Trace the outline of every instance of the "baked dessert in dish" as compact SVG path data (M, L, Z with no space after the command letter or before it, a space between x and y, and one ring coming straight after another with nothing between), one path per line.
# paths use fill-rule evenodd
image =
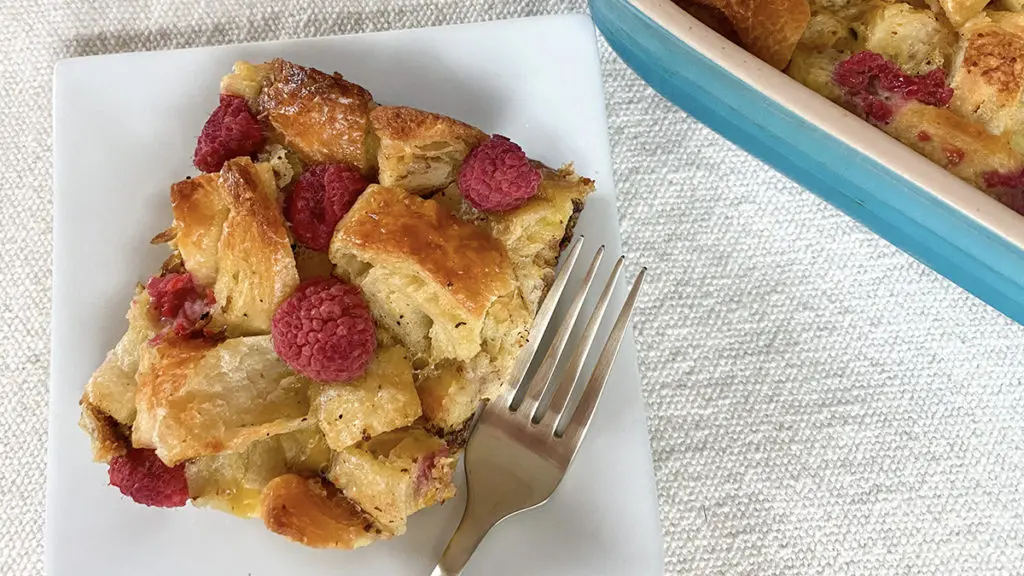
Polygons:
M678 4L719 32L812 89L852 111L953 174L1024 215L1024 115L1020 114L1024 83L1024 3L1014 0L776 0L675 0ZM762 31L752 34L750 26Z
M110 483L137 503L164 508L193 504L263 521L270 530L307 546L349 549L403 534L410 514L453 497L456 462L478 405L501 394L587 197L595 185L567 165L556 170L528 158L518 144L445 116L406 107L377 105L369 91L341 77L279 59L259 64L240 62L222 79L220 101L198 138L193 160L200 173L170 185L170 226L152 239L170 249L162 268L138 286L129 305L127 330L84 386L80 424L91 440L94 460L108 464Z

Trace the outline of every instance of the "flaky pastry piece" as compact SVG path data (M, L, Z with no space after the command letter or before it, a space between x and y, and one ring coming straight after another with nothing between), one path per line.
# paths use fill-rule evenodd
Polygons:
M369 113L371 128L379 142L377 158L380 185L388 187L397 187L418 195L442 189L455 181L460 166L469 152L488 137L485 133L467 124L442 115L402 106L378 106Z
M571 240L577 219L587 197L594 189L594 182L575 173L571 165L554 170L535 162L534 166L541 171L542 177L537 194L520 207L505 212L481 212L469 205L462 197L457 184L450 185L437 199L462 219L481 225L503 244L509 255L520 291L531 315L535 315L538 307L553 279L559 255Z
M324 438L315 425L311 424L294 431L257 440L240 452L226 452L197 458L188 462L185 468L190 496L194 505L212 507L241 517L252 518L259 517L262 509L262 494L265 487L275 478L290 473L313 477L324 473L330 468L332 453Z
M481 401L493 399L502 393L520 350L525 344L531 317L518 293L496 299L486 315L482 330L482 351L467 361L442 360L432 363L418 372L417 390L427 423L456 447L462 447L467 437L469 422Z
M786 67L800 38L811 16L808 0L695 0L699 3L717 9L728 18L745 48L772 66L780 70Z
M716 32L735 44L742 44L742 41L738 35L735 28L727 15L720 9L714 6L703 3L699 0L672 0L681 8Z
M1024 14L999 12L992 12L980 15L966 23L960 31L962 39L958 48L956 63L951 75L951 86L955 92L949 108L963 117L984 124L989 131L996 134L1019 129L1023 119L1020 110L1021 99L1024 94Z
M958 37L956 32L946 19L938 16L931 9L914 7L902 2L888 3L877 0L867 5L859 25L855 25L859 30L860 44L857 48L879 53L899 65L900 69L909 74L918 75L926 73L936 68L947 69L952 63L954 50Z
M226 330L228 336L268 334L272 316L278 305L298 286L298 272L281 208L281 200L272 167L265 163L254 164L250 159L242 157L227 161L220 173L205 174L178 182L171 187L171 202L174 219L170 231L172 247L180 254L186 270L202 285L213 289L216 301L210 328Z
M269 336L254 336L223 341L167 339L155 346L143 346L137 379L138 383L136 398L137 415L132 430L132 443L135 447L156 449L157 455L170 466L192 458L228 451L240 451L256 440L296 430L311 422L311 382L294 374L275 353Z
M444 441L418 427L386 433L356 444L335 454L327 477L351 499L395 535L405 533L407 518L415 512L453 497L456 491L453 481L455 461Z
M528 333L531 316L517 286L514 268L504 245L483 226L460 219L439 201L423 199L394 188L371 185L337 227L329 253L338 275L360 285L378 325L386 327L413 355L418 380L417 387L428 420L449 432L470 417L480 400L490 398L500 390Z
M355 166L368 176L374 174L376 163L376 142L369 131L369 113L374 105L371 93L358 85L347 81L339 73L329 74L278 58L256 66L246 62L236 62L232 73L221 79L221 92L244 97L265 128L270 142L282 145L294 152L304 164L340 163Z
M543 175L537 194L520 207L504 212L484 212L476 210L462 198L458 185L454 183L434 198L460 218L481 227L502 243L508 254L514 270L518 287L529 316L534 316L553 279L559 255L571 240L577 219L584 205L585 199L594 189L594 181L577 175L570 165L555 171L534 162ZM423 412L429 422L444 431L454 445L461 445L465 422L473 415L480 398L493 398L499 393L504 376L511 368L520 346L516 339L491 338L485 341L488 363L476 358L465 363L440 362L424 371L418 385ZM520 311L508 299L498 299L488 313L484 334L502 334L509 330L515 331L522 320Z
M320 477L307 477L296 474L286 474L271 481L263 490L261 516L268 529L304 545L317 548L329 548L352 549L368 545L375 541L392 537L390 533L331 483Z
M483 350L483 330L488 311L499 298L512 297L514 306L516 288L513 268L503 245L485 230L459 219L438 202L416 197L400 189L370 185L338 225L330 249L330 256L338 274L360 286L378 323L385 324L412 352L425 354L432 360L469 360ZM519 297L519 303L525 317L525 309Z
M378 349L365 374L357 380L345 384L320 387L316 395L314 410L318 417L320 427L330 447L335 450L342 450L361 440L366 440L392 430L410 425L423 414L413 378L413 369L406 351L402 346L392 346Z
M111 417L117 422L124 425L132 425L136 412L135 404L136 374L139 364L140 348L156 335L160 328L159 324L149 306L150 302L149 295L141 285L136 287L136 292L126 316L128 323L128 329L92 376L86 386L82 401L83 406L87 404Z
M376 175L380 185L402 188L409 192L421 195L442 189L455 180L458 170L469 151L487 138L485 133L469 125L449 117L404 106L378 106L368 91L343 79L338 73L330 74L277 59L263 64L235 63L232 73L222 78L221 93L244 97L265 126L269 142L261 156L271 161L281 186L291 181L300 169L281 150L291 153L302 164L344 163L357 167L367 176Z

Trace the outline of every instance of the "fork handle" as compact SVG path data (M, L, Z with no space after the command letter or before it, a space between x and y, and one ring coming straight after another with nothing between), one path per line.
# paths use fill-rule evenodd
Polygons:
M467 505L459 525L443 553L439 562L430 576L460 576L469 560L485 536L502 518L494 519L487 518L482 515L473 507L471 502L467 502Z

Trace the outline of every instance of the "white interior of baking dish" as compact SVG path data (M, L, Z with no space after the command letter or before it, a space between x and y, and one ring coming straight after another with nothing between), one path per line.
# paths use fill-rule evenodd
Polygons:
M732 74L805 120L818 126L868 157L888 167L911 182L930 192L957 210L967 215L1024 250L1024 218L970 185L962 181L895 139L757 58L712 30L669 0L627 0L634 6L669 32Z

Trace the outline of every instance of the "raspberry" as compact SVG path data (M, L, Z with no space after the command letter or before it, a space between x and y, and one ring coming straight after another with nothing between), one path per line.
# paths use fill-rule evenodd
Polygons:
M109 466L108 473L110 484L120 489L122 493L138 503L150 506L167 508L184 506L189 498L184 462L172 468L163 463L153 450L131 448L125 455L112 457Z
M219 172L226 161L239 156L248 156L260 148L264 140L263 131L257 119L251 112L245 99L238 96L221 94L220 103L207 120L199 137L194 154L194 165L200 170L208 173Z
M372 358L376 345L375 327L368 307L358 287L333 278L316 278L300 284L294 293L282 303L272 318L271 332L276 353L296 372L321 382L342 382L354 380L364 373Z
M433 474L438 464L438 460L448 457L450 453L447 447L443 447L438 450L422 457L416 463L416 472L414 480L414 492L419 496L426 492L434 478Z
M1024 215L1024 168L1010 172L990 171L983 174L984 185L996 199L1019 214Z
M986 187L993 189L1020 190L1024 190L1024 169L1010 172L993 171L985 172L983 178Z
M301 174L289 196L286 207L286 216L291 224L293 233L298 242L314 250L326 252L338 223L369 184L355 168L340 164L314 165Z
M887 124L893 117L897 109L907 102L915 100L931 106L946 107L953 96L953 89L947 86L945 72L939 68L917 76L906 74L898 66L880 54L869 51L862 51L837 64L833 72L834 80L855 112L877 124Z
M182 336L190 334L198 328L210 317L210 310L216 301L213 291L196 283L191 273L185 272L152 277L147 281L146 289L150 297L150 307L168 327L175 335Z
M533 167L521 148L504 136L495 135L472 150L464 161L458 176L458 185L461 193L468 203L478 210L487 211L505 211L519 207L537 193L539 184L542 178L540 171Z

